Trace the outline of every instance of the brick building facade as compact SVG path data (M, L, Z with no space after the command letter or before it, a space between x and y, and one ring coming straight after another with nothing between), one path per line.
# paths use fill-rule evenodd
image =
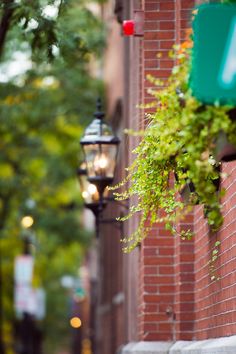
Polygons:
M129 254L122 254L120 240L121 229L115 225L103 225L100 240L99 264L100 268L96 354L163 353L236 353L236 286L236 247L233 242L236 228L236 210L235 206L236 196L236 162L223 163L223 171L229 176L221 182L227 193L222 200L224 223L218 234L210 234L201 206L196 206L193 210L178 227L192 229L195 235L192 241L182 241L178 236L174 237L160 224L155 226L141 245ZM116 179L121 180L125 170L133 158L132 150L137 144L137 139L121 135L124 128L138 129L144 126L144 111L138 107L138 103L148 103L152 99L146 90L152 85L146 79L147 73L163 80L169 76L174 63L168 54L174 44L185 40L186 31L191 25L191 14L194 6L201 1L186 0L115 0L106 5L104 18L109 26L108 46L104 62L104 74L107 90L107 112L118 134L122 136L122 140ZM126 19L133 18L136 9L144 11L144 37L123 37L121 31L121 22ZM209 262L215 239L221 240L220 253L216 270L220 276L219 282L212 282L209 275ZM108 205L105 216L114 217L125 211L123 207L116 203ZM138 223L137 216L124 224L122 233L129 235Z

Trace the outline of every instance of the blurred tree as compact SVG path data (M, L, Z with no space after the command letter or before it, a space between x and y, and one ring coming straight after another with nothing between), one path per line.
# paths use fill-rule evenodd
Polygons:
M35 247L36 259L36 284L47 288L50 311L47 315L46 324L46 332L59 343L61 337L57 330L62 331L68 323L61 321L66 306L63 292L60 288L60 277L66 273L76 274L84 252L89 243L90 237L81 227L78 209L81 203L75 180L75 173L79 158L79 140L85 126L92 117L96 98L103 93L102 83L91 74L91 62L100 56L104 43L105 32L102 24L98 17L90 10L89 1L63 0L40 1L18 0L3 0L0 5L0 58L1 62L0 87L0 242L0 253L3 277L0 284L3 294L4 322L4 340L9 340L9 322L13 317L13 258L21 253L23 248L20 236L21 231L20 220L24 215L31 214L35 221L33 228L36 235Z

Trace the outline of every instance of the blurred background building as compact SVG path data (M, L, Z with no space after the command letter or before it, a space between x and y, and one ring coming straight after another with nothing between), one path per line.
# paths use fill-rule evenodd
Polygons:
M235 162L223 163L223 171L230 175L223 183L227 191L223 202L225 222L218 235L222 243L222 252L218 260L221 280L215 283L211 282L207 265L211 258L211 248L214 241L210 236L201 207L197 206L178 227L182 229L191 228L196 235L192 241L182 241L179 237L175 238L160 223L154 227L141 245L128 254L122 254L120 240L122 231L113 224L101 225L100 236L98 243L98 266L95 339L95 354L132 353L168 353L172 346L172 353L181 353L185 346L184 354L195 348L194 353L215 353L214 348L230 353L236 350L235 340L236 328L235 294L236 290L235 263L236 252L233 243L236 216L232 202L231 195L235 193ZM170 74L175 61L168 56L173 46L186 40L186 34L191 25L192 10L199 1L187 0L116 0L105 3L103 10L103 19L108 28L107 46L104 57L103 73L105 82L107 104L106 113L113 128L122 139L114 183L118 182L124 177L125 169L133 159L132 151L137 145L139 139L122 134L125 129L139 130L145 126L144 111L138 104L151 102L152 98L146 91L154 85L145 78L149 74L164 81ZM143 15L142 31L138 35L123 36L122 21L137 17L137 10L140 19ZM115 202L110 202L103 213L106 218L114 218L125 212L124 207ZM130 235L137 225L139 219L135 217L123 224L122 235ZM217 338L211 342L206 340L211 338Z

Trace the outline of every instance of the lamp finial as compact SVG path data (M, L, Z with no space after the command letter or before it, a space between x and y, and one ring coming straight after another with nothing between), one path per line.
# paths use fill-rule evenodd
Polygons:
M101 120L103 119L105 115L103 111L102 113L102 104L101 99L102 98L98 97L96 103L96 113L95 111L94 115L97 119L101 119Z

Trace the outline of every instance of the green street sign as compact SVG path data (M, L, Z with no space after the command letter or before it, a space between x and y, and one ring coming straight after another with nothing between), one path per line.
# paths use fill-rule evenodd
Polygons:
M217 102L221 104L236 104L236 5L228 4L206 4L198 7L198 11L193 23L194 43L192 61L192 69L190 79L190 85L195 97L204 103L209 104L213 104Z

